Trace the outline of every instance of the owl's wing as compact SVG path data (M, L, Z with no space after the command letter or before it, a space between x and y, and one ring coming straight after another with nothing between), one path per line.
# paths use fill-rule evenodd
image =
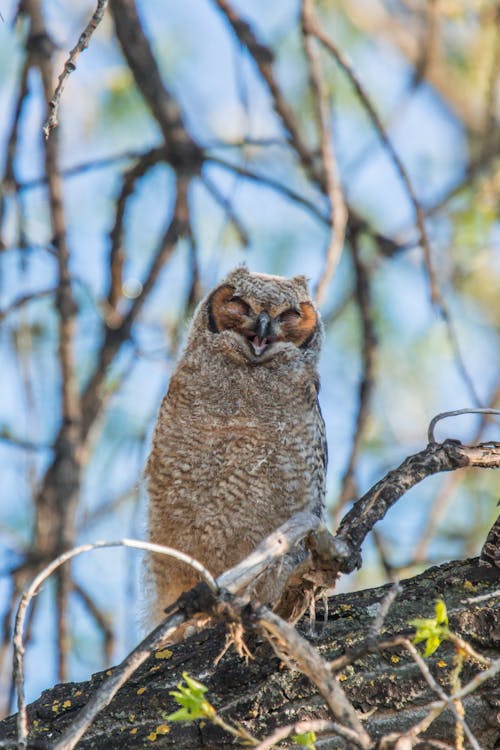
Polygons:
M315 417L314 421L316 426L313 463L313 470L315 479L314 484L314 494L312 511L316 514L321 517L324 511L325 501L326 476L328 460L328 448L327 444L325 424L318 399L316 399L315 406Z

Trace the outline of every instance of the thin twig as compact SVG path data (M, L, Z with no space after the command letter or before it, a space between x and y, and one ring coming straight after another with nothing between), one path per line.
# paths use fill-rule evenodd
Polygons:
M51 750L72 750L86 730L91 725L98 713L110 703L116 693L154 650L171 635L176 628L185 621L184 614L174 614L157 627L147 638L142 641L98 688L89 703L83 708ZM236 566L222 574L216 581L216 586L233 594L243 589L298 542L306 536L312 528L317 528L320 523L319 518L312 514L303 512L298 514L284 524L261 543L251 555Z
M61 97L68 77L76 69L76 60L81 52L87 48L92 35L102 20L107 4L108 0L97 0L97 7L85 29L81 34L77 43L70 53L65 63L63 70L58 78L58 83L54 93L48 104L49 110L49 115L43 127L45 138L48 138L52 129L58 125L57 115Z
M226 214L228 220L234 228L241 244L245 248L249 246L250 242L250 238L248 232L239 218L236 214L233 206L231 202L221 191L215 182L208 177L206 173L201 174L201 181L204 185L209 193Z
M344 243L348 217L348 212L340 179L339 169L332 137L332 126L330 114L330 108L320 62L312 37L314 29L317 23L314 11L314 0L302 0L301 20L305 51L309 66L309 72L321 152L324 175L324 182L330 205L330 236L326 252L324 267L315 289L315 300L319 305L323 301L329 284L339 263Z
M450 475L440 488L434 499L426 524L419 539L414 548L411 563L420 562L424 561L428 553L428 549L430 541L434 534L438 523L443 516L453 495L453 492L460 482L460 476L457 474ZM471 442L476 443L480 441L487 423L487 415L483 414L478 427ZM490 408L494 408L500 398L500 385L497 384L487 402Z
M413 644L409 640L402 638L401 644L408 651L419 668L422 675L431 689L439 696L444 703L446 703L463 729L472 747L476 750L481 750L479 744L465 721L450 698L433 677L425 661L421 656ZM413 737L413 731L412 729L407 733Z
M500 589L486 594L474 597L467 598L461 601L463 603L469 604L488 600L494 598L500 598Z
M348 461L342 477L340 496L331 512L335 514L332 524L336 527L346 505L356 494L356 490L354 478L357 460L368 425L370 401L374 385L376 351L377 347L377 338L372 306L372 297L368 270L362 258L358 234L353 234L351 241L352 256L356 280L356 295L362 338L362 374L358 392L358 408L356 418L355 429Z
M133 192L137 181L145 175L150 169L161 161L165 155L165 149L160 147L151 149L139 157L136 162L123 175L121 189L115 205L115 219L109 235L111 244L109 255L109 286L107 294L107 302L114 315L118 303L122 296L122 271L124 262L123 241L123 228L127 203ZM114 322L111 314L109 322Z
M369 627L367 635L362 642L350 649L343 655L329 662L330 669L335 672L345 668L348 664L352 664L369 652L381 647L376 643L376 639L379 635L389 611L396 598L401 593L402 588L399 582L395 582L390 588L380 604L376 615Z
M457 332L449 309L442 298L440 313L445 325L448 338L458 372L466 387L475 406L479 408L483 405L478 393L475 384L465 362L461 349Z
M142 151L128 150L120 153L90 160L67 167L61 167L60 174L63 179L70 178L84 174L90 171L109 168L119 162L133 160L138 160L145 155ZM47 184L47 176L42 174L38 177L15 182L15 187L19 193L32 190Z
M478 663L487 668L491 666L492 662L491 658L484 657L480 654L465 640L453 632L449 632L446 637L451 643L453 643L457 651L461 651L470 659Z
M435 416L431 421L428 428L428 440L429 444L436 444L436 441L434 437L434 429L437 423L443 419L455 416L458 416L468 414L481 414L500 415L500 410L489 408L467 408L451 411L443 412Z
M28 731L28 724L26 702L24 691L24 651L23 632L27 608L42 584L62 565L78 555L97 549L124 546L164 555L174 558L188 565L194 569L214 592L218 591L217 583L210 573L202 564L192 557L172 548L136 540L125 539L117 541L101 541L85 544L67 551L60 555L42 570L35 578L23 594L16 613L13 643L14 647L14 671L18 702L17 726L18 730L18 743L20 747L27 747Z
M9 305L2 310L0 310L0 322L13 312L16 311L27 304L45 297L55 294L57 291L57 287L52 287L50 288L29 293L22 295L9 304Z
M329 225L330 219L327 213L318 208L315 202L307 198L288 186L262 173L241 165L233 163L217 156L207 155L207 161L216 165L226 170L269 188L291 201L304 208L313 216L318 219L324 224Z
M500 673L500 659L496 659L488 669L480 672L468 683L462 688L450 696L448 700L450 703L457 700L460 700L475 691L480 686Z
M431 301L441 309L442 301L438 281L433 263L430 243L425 224L425 216L406 168L393 145L379 116L369 96L365 90L354 68L337 46L323 31L317 22L311 30L320 42L333 56L339 65L349 78L379 137L389 155L404 186L414 210L416 223L419 234L430 284Z
M258 745L255 750L269 750L285 739L295 734L299 735L311 732L319 734L338 735L359 745L357 733L350 729L332 721L315 719L300 721L294 724L280 727Z
M279 657L289 664L293 664L315 684L335 718L347 724L350 729L357 734L356 742L362 748L368 748L372 746L372 741L363 726L352 704L348 699L326 661L321 657L316 649L302 636L298 632L295 627L264 607L259 607L256 613L257 621L260 631L269 641Z
M467 467L500 468L500 443L485 443L472 446L466 446L452 440L448 440L441 444L431 443L422 451L406 458L398 468L391 471L358 500L343 518L335 537L346 542L351 547L352 553L351 557L343 562L341 568L342 572L350 572L360 565L360 548L368 533L378 521L382 519L389 508L407 491L428 476L445 471L451 471Z
M5 427L0 429L0 441L25 451L50 451L54 449L54 443L43 443L27 440L16 436L7 431Z
M114 641L115 639L113 630L110 625L106 616L96 604L93 599L83 587L73 580L72 585L74 591L101 631L104 639L104 656L105 666L108 667L111 663Z

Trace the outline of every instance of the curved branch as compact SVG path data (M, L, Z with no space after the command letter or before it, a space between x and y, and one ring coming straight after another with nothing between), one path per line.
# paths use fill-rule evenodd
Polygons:
M473 446L466 446L454 440L447 440L441 444L431 443L422 451L406 458L398 468L391 471L356 502L343 519L335 537L348 543L351 548L351 557L340 565L340 571L347 573L359 566L361 561L360 550L363 541L374 526L399 499L406 492L427 477L437 473L475 466L483 468L500 468L500 443L484 443Z

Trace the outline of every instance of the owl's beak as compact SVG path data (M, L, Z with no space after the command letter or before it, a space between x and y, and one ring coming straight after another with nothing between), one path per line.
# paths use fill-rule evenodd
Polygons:
M267 348L270 342L271 328L271 317L263 310L258 316L256 321L254 334L251 338L251 344L255 355L260 356Z
M257 317L255 332L257 336L261 341L266 338L269 338L270 332L271 323L271 319L267 312L263 311Z

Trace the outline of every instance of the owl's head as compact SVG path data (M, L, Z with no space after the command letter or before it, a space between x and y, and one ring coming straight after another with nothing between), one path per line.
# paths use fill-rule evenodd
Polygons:
M242 265L230 272L220 285L210 293L201 306L202 323L214 344L232 359L254 365L269 364L275 360L316 360L322 339L322 328L319 315L312 300L305 277L301 276L290 278L253 273Z

